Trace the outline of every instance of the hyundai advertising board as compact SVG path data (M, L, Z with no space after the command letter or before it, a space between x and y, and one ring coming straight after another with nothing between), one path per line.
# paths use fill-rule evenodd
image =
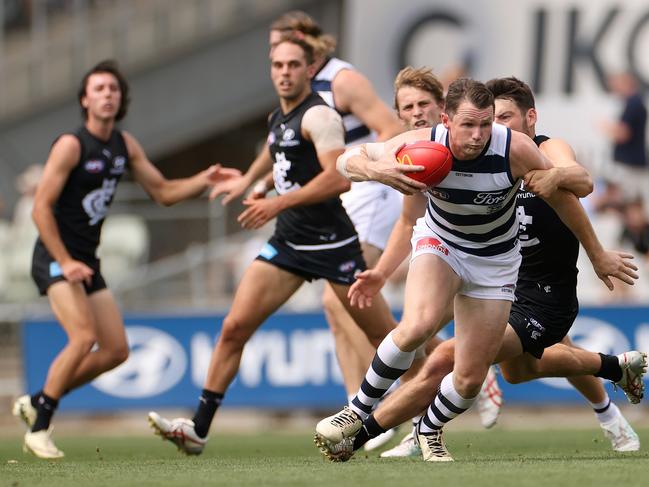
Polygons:
M64 410L108 410L165 407L194 407L203 384L215 338L223 316L127 316L125 320L131 352L129 359L119 367L72 393L73 400L61 402ZM346 401L341 375L336 362L332 338L322 314L279 314L270 318L253 337L245 348L239 373L226 395L225 406L236 407L244 406L280 409L309 408L337 408ZM585 308L577 319L571 334L575 343L594 351L617 353L632 349L649 350L649 308ZM65 343L65 335L55 321L28 321L24 325L23 341L27 390L33 392L42 386L49 364ZM584 400L562 379L546 379L513 386L505 385L501 376L506 402L513 403L578 402Z

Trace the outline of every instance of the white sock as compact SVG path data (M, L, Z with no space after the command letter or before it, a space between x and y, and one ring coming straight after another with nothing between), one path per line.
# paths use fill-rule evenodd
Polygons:
M605 400L600 403L591 403L591 405L600 424L608 423L617 417L621 413L615 403L612 402L608 396L607 396Z

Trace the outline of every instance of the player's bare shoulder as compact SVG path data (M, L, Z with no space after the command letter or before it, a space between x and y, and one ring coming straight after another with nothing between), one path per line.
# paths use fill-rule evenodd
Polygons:
M332 89L335 94L336 104L338 108L346 108L352 98L360 94L369 86L371 89L371 85L368 79L360 72L350 67L343 67L332 80Z
M512 176L516 179L523 177L529 171L537 169L548 169L552 167L552 163L541 152L534 142L528 135L513 130L509 132L511 133L509 158L511 167Z
M127 149L129 157L132 161L136 162L138 157L143 155L144 153L143 149L139 142L133 135L126 131L122 129L121 133L124 139Z
M344 128L342 119L338 112L327 105L316 105L309 108L304 114L301 124L301 130L304 137L313 142L318 151L340 149L344 149Z
M54 163L58 166L68 167L70 168L76 165L79 161L81 154L81 143L77 136L69 133L61 135L52 146L48 160L50 164Z

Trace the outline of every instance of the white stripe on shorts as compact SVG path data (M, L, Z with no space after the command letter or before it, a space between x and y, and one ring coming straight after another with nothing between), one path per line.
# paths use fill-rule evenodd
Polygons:
M286 244L290 247L296 250L307 251L313 251L331 249L339 248L348 244L358 239L357 235L356 235L344 240L328 244L306 245L300 245L296 244L286 241Z

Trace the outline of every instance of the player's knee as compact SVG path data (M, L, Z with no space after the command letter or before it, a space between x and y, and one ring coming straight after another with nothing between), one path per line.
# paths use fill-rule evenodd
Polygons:
M242 348L250 337L251 334L248 331L243 321L232 316L230 315L225 317L219 339L223 344L237 348Z
M463 373L460 371L454 371L453 375L455 388L460 395L465 398L469 398L477 396L481 389L485 378L473 372L467 373Z
M129 355L129 349L127 345L122 345L117 347L110 351L108 365L111 369L116 367L123 363L128 359Z
M428 358L423 368L426 372L427 376L432 377L442 377L453 371L454 361L454 346L443 343L437 347Z
M505 368L501 366L500 368L502 376L507 383L512 384L518 384L524 381L522 379L522 375L518 370L510 368Z
M429 326L425 323L420 321L410 321L409 323L401 322L398 326L395 332L398 336L398 339L395 335L395 339L399 340L401 350L410 351L415 349L425 343L432 333Z
M77 332L73 334L70 338L69 342L69 346L75 349L80 353L85 355L85 354L89 353L97 341L97 337L95 333L89 330L84 329Z
M510 384L518 384L526 382L538 377L538 370L534 363L521 363L514 366L502 366L500 367L503 378Z

